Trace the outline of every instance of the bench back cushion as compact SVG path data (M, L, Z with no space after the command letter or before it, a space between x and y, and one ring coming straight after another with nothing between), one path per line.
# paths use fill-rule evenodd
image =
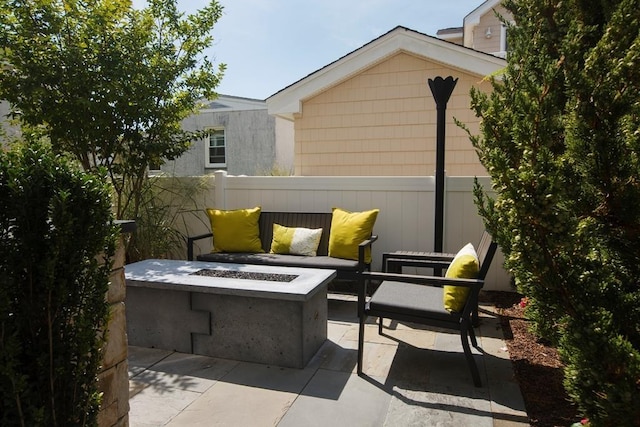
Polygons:
M260 206L250 209L227 210L209 209L205 209L210 219L212 232L214 236L214 245L213 252L235 252L254 253L263 251L259 237L258 223L261 212Z
M270 252L273 235L273 223L288 227L301 227L313 229L322 228L323 230L317 252L318 256L328 256L329 237L331 226L332 213L306 213L284 212L266 212L262 211L260 215L259 222L260 238L264 252Z
M378 209L361 212L352 212L338 208L333 208L332 219L332 227L329 239L329 256L345 259L359 260L359 250L358 245L370 237L379 211ZM366 248L365 253L365 263L371 264L371 255L370 248Z

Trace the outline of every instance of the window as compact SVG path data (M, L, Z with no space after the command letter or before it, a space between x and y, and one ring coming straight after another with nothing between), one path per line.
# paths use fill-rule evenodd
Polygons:
M226 167L226 155L225 132L222 128L209 129L209 135L206 146L206 167Z
M507 31L507 26L503 24L501 27L501 39L500 37L501 44L500 48L501 52L508 52L509 46L508 48Z
M149 172L154 173L161 172L161 164L158 162L154 161L150 161L149 166Z
M506 58L508 53L507 32L507 26L503 25L501 25L500 37L499 41L500 43L500 50L496 52L493 52L492 54L501 58Z

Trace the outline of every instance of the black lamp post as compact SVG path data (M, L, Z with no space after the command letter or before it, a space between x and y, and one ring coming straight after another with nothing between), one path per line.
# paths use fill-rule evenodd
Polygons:
M445 143L446 107L451 94L458 80L450 76L446 78L439 77L427 80L436 103L437 109L436 170L435 209L434 250L436 252L442 252L443 248L444 216L444 190L445 168ZM435 275L439 275L438 271Z

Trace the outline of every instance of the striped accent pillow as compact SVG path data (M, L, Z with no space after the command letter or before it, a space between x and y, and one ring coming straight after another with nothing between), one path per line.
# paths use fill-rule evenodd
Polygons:
M292 228L273 223L273 239L271 245L270 253L281 254L287 254L311 256L316 256L322 233L322 228L317 229L299 228Z

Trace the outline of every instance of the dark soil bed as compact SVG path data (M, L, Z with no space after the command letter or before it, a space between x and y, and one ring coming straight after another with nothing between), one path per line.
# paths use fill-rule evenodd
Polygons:
M515 376L520 386L531 426L541 427L554 426L560 426L567 427L579 420L576 409L569 400L562 384L563 375L561 362L556 349L537 339L529 330L529 322L524 316L524 308L520 306L521 295L510 292L485 292L482 298L494 303L497 308L506 343L514 369Z

